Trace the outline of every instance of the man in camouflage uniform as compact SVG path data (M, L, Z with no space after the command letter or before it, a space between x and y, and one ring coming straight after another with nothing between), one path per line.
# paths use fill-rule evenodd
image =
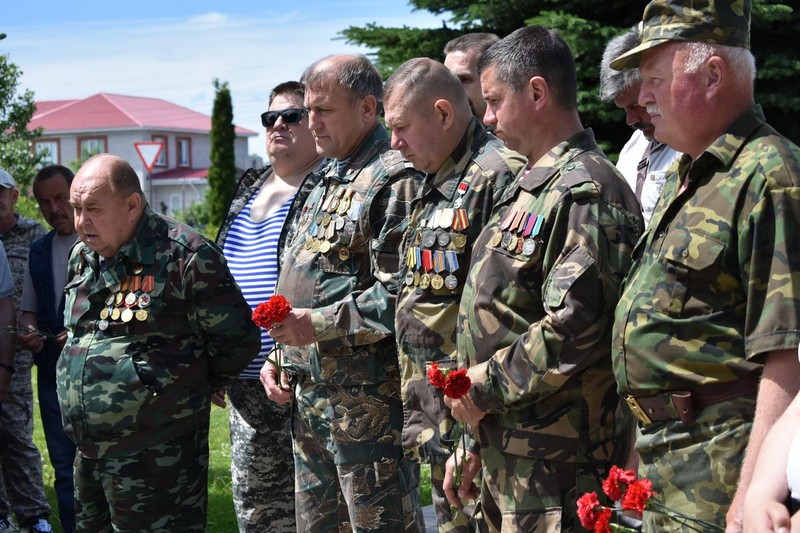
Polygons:
M2 424L0 431L0 484L0 528L12 509L21 527L32 527L34 531L50 531L50 524L46 521L50 513L50 507L44 491L40 453L33 441L33 393L31 377L33 359L31 351L18 347L14 359L15 372L12 378L9 396L0 413ZM14 302L17 310L20 302L31 243L46 232L37 221L17 215L14 210L19 196L16 183L7 171L0 169L0 234L14 281Z
M387 81L384 90L387 126L392 129L392 146L410 160L416 169L427 173L420 196L415 200L403 249L405 273L398 297L396 320L404 410L403 444L408 454L431 464L432 494L440 533L474 531L465 513L453 513L442 489L445 462L449 457L459 430L443 401L443 393L427 382L427 365L435 361L445 371L456 367L456 318L464 282L470 269L469 254L499 195L525 165L525 160L485 130L478 119L472 116L466 93L458 78L443 65L430 59L418 58L402 64Z
M529 165L505 191L473 247L472 264L460 304L457 342L459 365L466 368L473 383L468 396L458 400L445 399L455 417L470 424L477 439L483 468L481 499L484 516L491 531L572 531L577 527L576 500L583 492L597 490L611 465L626 457L630 426L617 417L619 402L611 369L611 323L621 280L630 265L631 252L642 230L642 219L634 194L596 144L592 132L582 127L577 109L575 65L567 44L552 30L533 26L519 29L489 48L480 61L481 81L487 106L486 123L495 125L498 137L528 158ZM474 469L475 455L469 452L458 494L464 496ZM454 504L452 473L460 450L448 461L445 485Z
M319 153L333 159L300 210L296 236L287 246L276 292L286 297L294 308L288 317L270 330L274 340L292 348L286 350L289 367L299 376L294 391L293 429L297 483L297 527L300 532L339 531L418 531L422 522L418 491L418 469L404 459L400 440L403 418L394 324L395 300L399 281L399 253L412 201L417 192L419 176L399 153L389 151L389 136L377 120L382 90L380 75L364 56L341 55L321 59L309 67L300 79L306 86L305 104ZM274 399L279 392L267 390Z
M654 0L645 8L642 44L611 62L612 68L641 68L643 83L638 102L652 115L656 138L683 152L674 177L668 179L647 232L636 249L634 266L627 278L615 318L613 355L619 390L639 419L636 449L640 456L640 474L648 477L668 508L728 527L727 532L741 531L741 505L764 434L789 403L800 386L796 348L800 339L800 270L800 149L768 126L753 96L754 60L749 51L749 0L694 1ZM662 532L679 526L659 515L645 514L645 529Z
M113 530L154 532L205 531L206 516L210 394L233 380L257 353L260 345L258 328L252 323L250 310L230 274L220 250L193 229L157 214L146 204L136 173L125 160L103 153L88 160L74 178L69 199L75 210L75 224L83 245L75 245L70 257L65 316L68 337L57 367L58 392L66 431L76 443L78 452L75 464L76 506L76 531L104 532Z

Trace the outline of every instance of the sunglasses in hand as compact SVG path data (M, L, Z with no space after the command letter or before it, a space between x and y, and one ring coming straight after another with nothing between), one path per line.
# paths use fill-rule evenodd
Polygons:
M307 115L308 113L307 109L297 108L289 108L279 111L268 111L261 114L261 119L262 125L266 128L273 127L277 121L279 117L283 119L284 124L295 124L299 123L303 115Z

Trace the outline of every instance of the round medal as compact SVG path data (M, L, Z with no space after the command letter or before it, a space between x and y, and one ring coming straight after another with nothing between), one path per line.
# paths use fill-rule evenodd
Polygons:
M98 327L99 329L104 331L105 330L109 327L109 322L106 320L101 320L99 321L98 322Z
M331 220L331 215L327 213L326 212L323 216L322 223L324 226L328 226L330 224Z
M129 307L134 305L137 301L137 297L135 293L131 292L129 292L125 297L125 305Z
M330 251L331 247L331 243L326 240L324 240L320 243L319 250L322 253L326 253Z
M133 311L129 308L125 308L127 309L123 310L120 317L123 322L130 322L133 318Z
M343 217L337 216L337 217L335 221L335 230L340 231L344 228L345 222Z
M135 314L135 318L139 321L146 321L148 317L148 313L147 311L143 309L139 309Z
M437 274L432 277L430 282L432 287L437 290L442 288L444 285L444 279L438 274Z
M500 246L503 248L507 248L511 241L512 236L510 233L506 232L502 234L502 238L500 242Z
M144 293L139 296L138 302L139 306L143 308L149 306L151 302L151 298L149 294L145 293Z
M355 230L355 223L351 221L347 221L345 224L345 229L344 227L345 232L349 234L354 232Z
M110 315L112 320L116 321L119 320L121 313L120 309L118 308L114 308Z
M339 203L339 199L337 197L333 197L330 204L328 211L332 213L336 211L338 207Z
M459 249L464 248L467 242L467 236L463 234L459 233L453 235L452 240L455 246Z
M454 290L458 285L458 282L456 276L452 274L450 274L445 278L444 283L446 288L450 290Z
M454 205L454 208L459 209L463 204L463 198L460 196L456 198L453 205Z
M114 303L115 299L115 295L112 293L106 298L105 303L108 306L112 306Z
M525 255L531 255L534 253L536 246L535 241L529 238L524 241L522 252Z
M143 269L142 265L138 264L136 265L135 265L133 269L133 273L137 275L140 274L143 270Z
M404 280L406 285L410 286L414 284L414 273L410 271L406 273Z
M517 236L512 235L510 241L506 247L506 250L513 252L516 249L518 238Z
M419 287L423 289L427 289L430 285L431 280L430 276L426 273L421 276L420 280Z
M415 286L419 286L421 278L421 275L419 271L415 271L414 274L414 284Z
M437 234L437 243L438 243L440 247L446 247L447 245L450 241L450 237L448 232L441 232Z
M497 247L501 242L502 238L502 234L498 232L499 233L495 233L490 242L491 247Z
M423 243L422 243L425 248L429 248L433 247L436 242L436 234L432 231L428 231L423 237Z
M316 239L315 238L312 242L312 251L315 253L319 252L320 248L320 240Z
M304 248L307 250L311 250L312 246L312 241L311 239L307 239L304 244Z
M350 253L348 249L346 248L340 248L338 252L338 256L341 261L345 261L349 259L350 257Z
M117 305L118 306L122 304L124 297L122 293L121 292L117 292L115 295L115 301L114 299L115 305Z
M110 315L108 308L104 308L100 311L100 315L99 315L101 320L106 320Z

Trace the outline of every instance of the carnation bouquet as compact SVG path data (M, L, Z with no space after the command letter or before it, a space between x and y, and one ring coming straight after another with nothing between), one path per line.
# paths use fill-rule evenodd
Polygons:
M274 295L265 302L260 303L252 313L252 319L255 324L260 327L268 330L275 324L282 321L288 316L292 309L286 298L281 295ZM277 380L279 387L285 390L281 382L283 349L280 343L275 342L274 348L266 358L267 361L277 368L278 375Z
M682 525L687 530L702 532L723 531L725 529L720 526L670 510L655 498L656 493L652 489L652 482L647 479L640 479L632 470L625 470L613 465L608 476L602 483L603 493L614 502L612 507L601 505L596 492L586 493L577 500L577 514L583 527L596 533L618 532L633 533L640 532L642 524L641 519L644 510L662 514Z
M445 371L439 368L439 364L434 362L429 365L427 373L428 381L435 388L443 391L445 396L454 399L458 399L468 394L471 386L471 382L466 369L448 370ZM459 437L462 440L460 461L457 462L454 474L454 486L457 490L461 482L463 467L466 460L466 434L462 423L457 422L453 447L454 453L458 445Z

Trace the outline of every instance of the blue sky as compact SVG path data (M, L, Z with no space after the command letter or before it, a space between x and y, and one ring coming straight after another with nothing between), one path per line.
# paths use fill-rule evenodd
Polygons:
M36 100L82 98L101 92L160 98L211 115L214 97L213 78L229 82L233 100L235 124L261 133L259 114L266 109L268 90L282 81L297 79L307 65L325 55L342 52L370 52L346 43L337 34L345 28L373 23L384 26L438 27L446 17L412 9L404 0L291 0L284 2L260 0L161 0L54 2L41 3L30 0L0 0L0 31L8 35L0 44L0 51L23 71L19 86L34 91ZM250 141L250 152L265 156L263 133Z

